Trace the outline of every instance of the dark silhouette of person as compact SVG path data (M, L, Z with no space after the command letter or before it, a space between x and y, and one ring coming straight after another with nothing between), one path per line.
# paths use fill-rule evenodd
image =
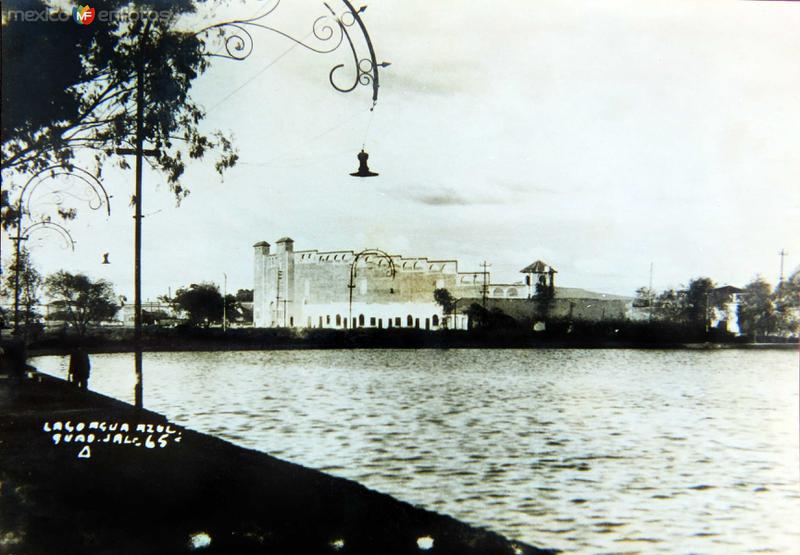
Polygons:
M36 369L27 364L27 353L24 343L16 341L5 343L0 347L0 374L5 374L13 378L23 378L26 372Z
M87 389L91 366L89 356L84 349L79 347L71 352L68 373L68 381L73 382L79 388Z

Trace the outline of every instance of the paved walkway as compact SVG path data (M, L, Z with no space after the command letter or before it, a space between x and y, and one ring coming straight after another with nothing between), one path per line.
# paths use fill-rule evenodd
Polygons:
M300 554L307 553L376 554L520 554L547 553L380 494L351 481L330 476L167 423L164 417L94 393L82 391L59 379L35 374L21 379L0 377L0 553L27 555L200 553L205 554Z

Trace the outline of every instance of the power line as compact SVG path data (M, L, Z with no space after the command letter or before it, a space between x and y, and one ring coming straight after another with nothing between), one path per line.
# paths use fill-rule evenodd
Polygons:
M282 53L271 61L254 75L236 88L211 107L209 110L210 111L222 104L246 86L253 82L258 77L274 65L300 44L296 42ZM304 40L312 34L309 33L300 41Z
M487 268L492 266L485 261L480 265L483 270L482 302L482 304L485 310L486 307L488 291L488 275Z

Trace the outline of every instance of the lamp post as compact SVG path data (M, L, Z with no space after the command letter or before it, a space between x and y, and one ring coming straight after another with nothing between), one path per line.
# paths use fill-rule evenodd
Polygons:
M223 272L224 279L223 296L223 323L222 321L223 332L226 332L227 328L227 274Z
M353 292L355 288L355 280L357 276L357 269L359 260L365 259L372 254L388 261L388 271L387 275L393 279L396 275L396 271L393 260L390 255L383 251L378 249L366 249L356 254L350 267L348 287L349 291L349 308L348 312L349 326L353 327L352 309L353 299Z
M451 312L453 320L453 329L458 329L457 324L456 318L457 316L457 307L459 302L465 299L463 296L462 298L458 298L453 300L452 307L452 312Z
M91 173L81 168L64 164L60 164L47 167L36 172L27 180L20 193L17 205L16 224L16 236L11 239L15 242L14 308L14 335L19 334L20 273L21 243L29 238L32 233L43 231L53 231L63 239L66 247L74 251L75 241L66 227L53 221L50 215L37 214L38 221L23 228L24 216L33 217L35 205L40 204L54 207L61 216L67 218L75 217L75 209L65 207L68 198L86 203L91 210L99 210L105 206L107 215L110 216L110 197L101 182ZM54 179L62 176L72 178L68 185L42 189L43 184L52 184ZM74 188L76 183L82 186L82 191Z
M244 61L252 53L254 42L251 32L258 29L274 32L313 52L327 54L335 51L343 44L347 44L353 56L356 76L352 84L340 85L335 78L339 69L343 68L346 64L337 64L329 71L329 80L334 89L344 93L354 91L358 85L372 85L373 109L377 101L379 82L378 67L388 67L388 62L378 64L370 37L360 15L367 7L363 6L356 10L348 0L341 0L347 9L338 15L327 2L322 2L329 12L313 21L312 32L319 43L316 47L266 24L264 20L280 6L280 0L276 0L265 12L252 18L227 21L205 27L194 34L199 35L216 33L223 43L224 53L210 53L206 55ZM135 389L135 407L143 409L142 326L141 301L142 181L143 159L145 155L157 155L158 151L144 148L144 111L145 47L148 39L151 22L149 19L144 27L135 65L136 81L136 127L135 148L117 148L116 153L122 155L136 155L135 177L134 302L134 341L136 382ZM352 27L357 24L368 50L368 57L359 54L359 49L353 39ZM223 327L226 327L226 313L223 317Z
M144 48L149 34L150 20L145 25L141 42L138 49L135 67L136 75L136 133L134 149L124 148L115 149L118 155L135 155L135 188L134 201L135 205L134 254L134 359L136 382L134 392L135 407L139 409L143 408L143 371L141 338L142 334L141 277L142 211L142 183L143 161L144 155L157 155L157 150L144 150Z

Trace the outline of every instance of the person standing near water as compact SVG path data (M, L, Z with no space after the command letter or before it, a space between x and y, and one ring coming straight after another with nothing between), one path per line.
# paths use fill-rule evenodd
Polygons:
M90 360L88 354L84 349L79 347L71 352L68 373L68 381L75 383L77 387L87 389L90 372Z

